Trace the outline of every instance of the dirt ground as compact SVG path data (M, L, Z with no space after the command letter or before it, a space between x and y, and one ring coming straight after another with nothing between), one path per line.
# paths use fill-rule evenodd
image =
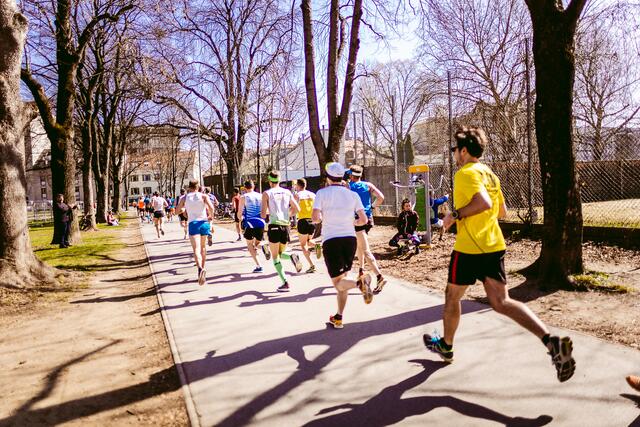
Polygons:
M550 325L579 331L635 348L640 350L640 263L640 251L626 250L622 248L586 243L583 252L586 269L607 274L610 281L628 288L632 291L623 295L591 291L582 292L557 291L550 293L542 292L527 282L517 271L531 264L539 256L540 242L523 239L518 241L508 240L505 265L511 296L526 303L541 319ZM442 242L436 235L431 249L426 249L406 260L398 259L395 249L388 247L388 241L396 233L393 227L375 226L370 236L373 251L384 273L399 277L431 289L443 291L446 283L449 259L455 239L454 234L444 234ZM477 284L469 289L466 297L486 302L483 286Z
M607 274L609 282L624 286L631 291L625 294L617 294L593 291L581 292L557 291L553 292L541 292L516 272L534 262L540 251L540 242L524 239L516 241L508 239L505 266L508 275L507 279L512 297L524 302L548 325L579 331L640 350L640 272L640 251L627 250L617 247L586 243L583 252L586 270ZM450 256L455 240L455 235L446 232L441 240L436 236L431 249L426 249L408 259L399 259L394 248L388 247L388 242L396 231L394 227L376 225L371 232L370 239L372 250L384 274L397 277L443 293L446 283ZM467 291L466 298L487 303L482 285L478 283ZM232 230L233 223L226 221L218 224Z
M132 220L119 230L128 245L112 257L112 262L95 270L84 289L40 296L27 304L22 300L19 306L4 307L0 322L0 367L0 426L73 425L81 426L127 425L180 426L189 425L177 371L174 366L137 224Z

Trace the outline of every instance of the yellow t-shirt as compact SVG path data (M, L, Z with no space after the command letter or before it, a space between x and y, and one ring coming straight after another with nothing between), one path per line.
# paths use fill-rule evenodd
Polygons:
M300 207L300 210L298 214L298 219L308 219L312 218L312 211L315 195L312 191L304 190L297 193L299 200L298 202Z
M505 250L506 246L503 235L498 223L499 208L504 201L504 197L500 185L500 181L490 168L484 164L470 162L459 169L455 175L454 182L454 204L456 209L460 209L468 204L476 193L485 192L489 196L493 207L478 214L463 218L457 221L457 236L454 249L459 252L469 254L475 254L490 253Z

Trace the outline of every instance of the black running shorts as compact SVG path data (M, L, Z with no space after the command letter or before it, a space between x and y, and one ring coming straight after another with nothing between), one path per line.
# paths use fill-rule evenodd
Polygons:
M234 221L235 223L239 223L240 221L239 216L238 218L238 214L236 211L234 214Z
M299 234L304 235L313 235L315 230L315 226L310 218L302 218L304 219L299 219L297 226L297 230Z
M354 237L338 237L324 241L322 247L326 267L331 278L334 278L350 271L352 267L357 247L357 239Z
M187 216L183 213L180 213L179 215L180 221L182 221L187 222L188 220Z
M245 239L249 240L256 239L257 241L261 241L263 240L264 230L263 228L252 228L248 227L244 229L243 235Z
M361 226L355 226L355 230L356 232L363 231L368 234L371 229L373 226L372 219L370 218L368 218L368 220L366 224Z
M165 212L163 211L154 211L154 218L161 218L165 216Z
M275 243L286 244L290 241L289 234L289 227L283 225L269 224L268 229L268 239L270 243Z
M471 285L475 284L477 280L484 282L487 277L506 284L506 277L504 263L505 251L496 252L481 254L466 254L458 252L454 250L451 255L448 277L448 283L459 285Z

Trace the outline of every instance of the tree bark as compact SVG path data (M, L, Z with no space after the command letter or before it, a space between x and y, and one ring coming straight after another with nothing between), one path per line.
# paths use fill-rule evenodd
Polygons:
M536 92L535 113L536 133L542 180L544 208L544 224L541 254L534 265L537 270L540 286L545 289L570 288L573 283L569 275L583 273L582 244L582 214L580 192L575 164L573 136L573 88L575 72L574 46L576 25L586 0L572 0L565 10L554 0L527 0L533 24L533 52L536 71Z
M18 288L55 282L54 270L37 259L32 250L28 230L26 202L26 178L24 158L24 134L30 122L35 116L35 111L25 106L20 97L20 69L23 49L27 30L27 20L17 9L14 0L0 0L0 45L2 49L0 56L0 189L0 265L0 286Z

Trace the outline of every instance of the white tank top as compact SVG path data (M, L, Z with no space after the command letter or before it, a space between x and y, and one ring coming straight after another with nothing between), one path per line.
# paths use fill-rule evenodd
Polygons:
M186 194L185 199L185 206L188 218L188 222L201 221L207 221L207 215L205 202L202 200L203 194L199 192L191 192Z
M269 214L270 224L283 225L290 225L289 216L290 203L293 196L289 190L281 187L275 187L266 191L268 196L269 208Z

